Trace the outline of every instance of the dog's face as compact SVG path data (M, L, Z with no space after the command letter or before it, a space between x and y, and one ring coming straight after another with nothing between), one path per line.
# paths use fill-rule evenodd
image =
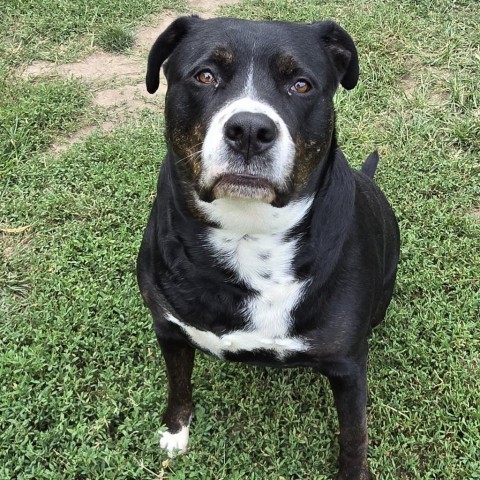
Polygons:
M358 58L353 42L346 32L333 22L320 22L309 25L271 22L266 23L226 19L202 20L196 17L180 17L157 40L150 52L146 86L151 93L157 90L160 65L168 58L164 68L168 83L165 112L169 147L175 156L177 168L184 184L207 203L222 198L248 199L281 207L299 196L330 148L334 131L333 95L339 83L349 89L356 85L358 78Z

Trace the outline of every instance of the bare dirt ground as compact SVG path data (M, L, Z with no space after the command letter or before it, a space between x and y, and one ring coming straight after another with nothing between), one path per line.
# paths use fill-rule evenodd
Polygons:
M58 64L51 62L34 62L26 68L23 74L24 78L47 77L62 77L66 78L77 77L91 84L93 93L93 104L105 112L105 121L97 125L88 126L51 147L54 153L59 153L96 130L101 130L107 132L113 130L116 125L120 125L128 118L138 116L141 110L146 109L161 111L167 87L166 80L162 77L158 93L154 96L150 96L146 91L144 82L148 50L158 36L178 15L174 12L166 11L159 17L153 17L147 22L149 26L138 29L135 36L137 40L129 55L112 54L104 52L97 52L77 62L62 64ZM203 18L210 18L214 16L217 9L224 5L237 3L239 0L189 0L188 5L189 14L198 14Z

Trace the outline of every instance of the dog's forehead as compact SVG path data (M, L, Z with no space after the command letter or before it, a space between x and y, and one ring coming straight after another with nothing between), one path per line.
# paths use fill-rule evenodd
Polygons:
M243 59L247 60L271 57L276 54L280 56L291 57L309 57L315 42L319 43L314 30L310 25L285 22L265 22L223 18L216 18L198 22L184 43L181 54L185 60L185 54L192 61L208 55L221 62L239 62Z

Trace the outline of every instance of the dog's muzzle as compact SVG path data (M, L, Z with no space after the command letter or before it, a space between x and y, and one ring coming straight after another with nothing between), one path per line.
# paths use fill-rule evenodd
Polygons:
M202 149L202 171L198 183L200 199L210 201L221 198L249 199L269 203L276 201L276 197L287 189L295 157L295 145L284 121L271 105L246 97L227 104L213 116L208 126Z

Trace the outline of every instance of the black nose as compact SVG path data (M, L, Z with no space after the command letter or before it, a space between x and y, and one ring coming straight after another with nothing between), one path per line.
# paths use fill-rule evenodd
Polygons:
M243 154L247 160L252 156L263 152L271 147L277 137L277 129L275 124L271 118L264 114L248 112L240 112L231 116L229 120L226 122L224 132L227 144L236 151Z

